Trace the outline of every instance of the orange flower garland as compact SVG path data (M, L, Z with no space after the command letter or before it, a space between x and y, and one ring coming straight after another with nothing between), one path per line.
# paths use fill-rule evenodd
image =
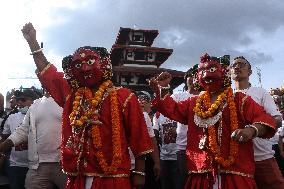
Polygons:
M100 152L99 150L102 146L100 134L99 125L94 125L92 129L93 143L95 147L98 151L96 153L97 160L99 161L100 166L102 169L104 173L109 174L113 173L121 162L122 158L121 150L120 129L120 122L118 110L118 106L117 93L115 90L110 93L111 103L111 112L112 132L113 153L112 163L109 167L107 163L101 150Z
M79 127L86 126L86 122L92 124L92 137L94 146L97 151L95 154L100 166L105 174L109 174L113 173L121 162L122 158L121 150L120 129L120 119L119 115L117 94L116 90L110 91L111 111L112 135L113 153L112 164L108 166L103 154L101 150L102 144L100 133L100 128L101 123L98 119L98 114L97 107L102 100L102 98L107 88L112 86L112 81L108 80L100 85L93 98L93 93L90 89L85 87L83 88L79 88L75 94L75 98L73 104L73 110L69 116L70 121L70 125L74 127ZM84 98L90 105L89 109L83 112L81 105ZM81 110L82 114L80 117L80 111Z
M99 89L96 92L94 97L93 98L93 93L91 89L84 87L78 89L75 94L75 98L73 102L73 108L71 113L69 116L71 126L83 126L87 120L91 120L91 118L95 112L97 105L101 102L102 98L103 95L106 89L110 86L112 86L112 82L109 80L106 81L100 85ZM80 109L82 108L81 105L81 99L82 101L84 97L91 105L91 107L88 111L84 111L83 113L84 114L79 117Z
M231 131L235 131L238 127L238 121L235 102L234 103L233 91L231 87L228 87L223 93L218 96L214 106L213 107L213 103L210 107L210 97L208 92L207 91L197 99L197 102L195 107L194 110L196 114L204 119L205 118L212 117L216 111L219 107L223 100L227 97L227 102L229 107L230 113ZM220 148L217 143L216 131L214 126L210 126L209 128L208 126L209 142L209 147L212 153L214 154L215 158L214 158L216 162L220 164L224 167L228 167L234 163L236 158L238 154L238 143L235 141L231 139L230 142L230 152L228 158L226 159L221 156L221 153ZM204 112L201 109L201 104L205 104L204 105L208 110Z
M212 104L210 102L210 96L208 92L207 91L199 97L196 101L196 105L194 109L194 111L197 115L203 119L205 119L213 116L216 112L220 105L224 100L226 96L227 92L228 94L228 89L226 89L225 91L218 96L216 101ZM209 108L205 111L203 111L202 108ZM206 107L202 107L203 104Z

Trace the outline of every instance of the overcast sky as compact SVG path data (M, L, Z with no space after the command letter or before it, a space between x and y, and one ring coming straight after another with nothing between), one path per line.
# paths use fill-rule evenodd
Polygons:
M284 9L284 1L280 0L160 0L50 0L9 0L1 3L0 12L1 23L0 48L1 52L0 91L4 93L11 88L22 86L27 87L34 85L39 85L37 79L11 79L16 78L34 76L35 67L27 45L20 31L25 22L32 22L37 30L38 40L44 42L44 51L49 61L61 69L61 59L65 56L72 53L77 48L84 45L97 46L103 46L110 49L115 40L120 27L128 27L133 28L135 24L139 29L159 29L159 34L153 45L157 47L172 48L174 51L172 55L162 67L185 71L189 67L198 62L201 55L206 52L217 57L228 53L232 57L243 55L253 64L253 74L251 79L253 86L259 86L256 71L256 67L261 69L263 87L267 89L284 85Z

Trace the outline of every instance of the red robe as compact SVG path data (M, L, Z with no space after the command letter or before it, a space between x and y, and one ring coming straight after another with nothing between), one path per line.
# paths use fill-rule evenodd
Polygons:
M188 143L186 152L187 154L187 163L189 172L189 176L186 187L188 189L194 189L199 188L208 189L212 189L215 182L214 175L220 173L221 179L221 189L255 189L256 185L253 178L254 172L254 158L252 140L245 143L239 143L238 148L238 156L233 164L229 168L225 168L216 164L213 160L213 155L209 149L201 150L199 147L199 142L204 135L203 129L197 126L194 121L194 113L193 109L195 106L197 97L193 97L185 101L178 103L173 100L170 96L167 96L162 100L158 98L154 99L153 104L159 112L170 118L186 125L188 125ZM273 118L265 112L263 108L256 103L248 96L246 96L242 93L236 93L234 97L237 109L239 129L244 128L246 125L254 123L261 123L268 126L268 131L264 137L272 137L275 131L275 122ZM226 159L229 155L230 149L231 132L230 125L229 108L227 105L222 112L221 120L222 124L221 144L220 148L222 156ZM220 124L220 121L214 125L217 134L217 129ZM208 136L206 142L208 145Z
M81 189L85 189L85 176L91 176L95 177L93 182L92 187L97 189L102 188L110 188L114 189L123 188L130 189L130 181L129 177L130 173L130 158L128 150L129 145L135 157L148 153L152 151L152 143L148 133L143 114L140 107L137 99L134 94L127 89L123 88L112 88L117 91L119 107L121 138L121 146L122 160L116 171L109 175L104 174L95 156L96 151L94 148L91 133L91 127L86 127L86 130L75 131L70 125L69 116L72 110L72 103L74 99L74 92L63 77L63 73L57 72L55 67L50 64L39 74L39 78L42 84L47 90L58 104L63 107L62 124L62 138L61 147L63 171L68 175L67 188ZM112 141L112 129L110 109L110 99L109 95L101 102L100 115L99 120L103 123L100 127L100 131L102 143L102 151L106 160L110 164L113 156ZM83 147L83 151L79 149Z

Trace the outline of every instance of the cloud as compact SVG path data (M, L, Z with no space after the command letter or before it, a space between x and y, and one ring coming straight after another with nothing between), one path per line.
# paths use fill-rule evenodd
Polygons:
M31 72L35 69L26 43L21 35L20 29L25 22L32 21L36 27L38 34L38 40L44 42L45 52L49 60L55 61L56 65L60 66L60 58L72 53L77 48L84 45L103 46L110 49L115 40L120 27L131 27L136 26L142 29L158 29L160 34L154 42L154 46L174 49L174 53L162 67L185 70L190 66L198 62L200 55L205 52L217 56L228 54L232 56L244 55L254 64L275 63L275 57L269 48L264 48L263 44L269 44L267 40L273 39L276 34L284 26L284 1L274 0L233 0L229 1L223 0L153 0L125 0L121 1L115 0L64 0L60 1L52 0L47 1L35 0L27 0L17 1L13 0L1 5L0 13L3 20L0 38L1 42L2 61L1 66L5 63L7 71L1 72L2 78L7 76L6 72ZM274 49L281 45L279 40L273 43Z
M132 27L135 25L140 28L151 29L159 29L160 35L154 44L155 46L173 48L174 50L174 56L166 66L176 67L177 65L182 66L183 62L187 61L191 64L198 61L198 57L205 51L217 56L224 54L240 54L244 52L237 49L248 48L254 43L253 39L255 33L259 34L259 38L267 34L272 34L284 24L283 16L284 2L278 1L251 0L247 1L242 0L240 1L235 0L231 1L219 0L215 1L203 0L197 1L181 0L177 1L165 0L154 0L156 1L144 0L133 1L127 0L122 1L100 0L87 2L88 5L82 8L74 9L58 8L55 15L62 17L67 21L63 24L48 28L45 32L47 43L50 43L50 47L59 51L60 54L70 53L80 46L87 45L91 45L104 46L110 49L115 40L119 27ZM266 53L256 49L252 49L253 54L248 56L258 59L265 57L268 62L274 60Z

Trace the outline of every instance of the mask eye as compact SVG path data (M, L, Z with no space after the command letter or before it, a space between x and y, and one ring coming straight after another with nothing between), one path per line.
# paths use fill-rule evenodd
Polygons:
M211 67L209 70L209 72L215 72L216 71L216 67Z
M77 68L81 68L81 63L76 63L75 66Z
M87 62L88 65L93 65L95 63L95 59L89 59Z

